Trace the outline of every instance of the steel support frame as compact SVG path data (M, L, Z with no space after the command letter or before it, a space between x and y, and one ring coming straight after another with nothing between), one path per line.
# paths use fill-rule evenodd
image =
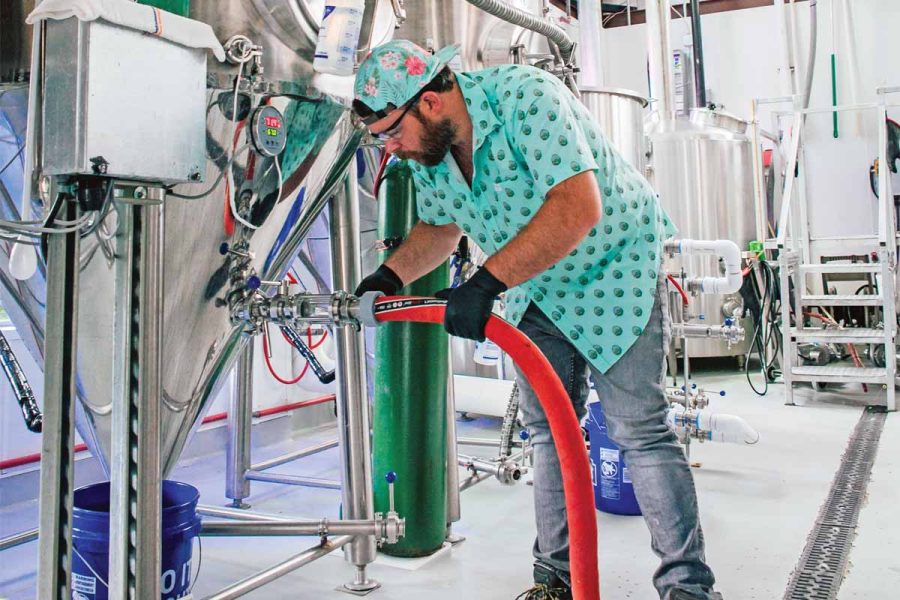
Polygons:
M345 546L355 540L354 536L341 536L328 540L324 540L318 545L312 547L270 568L255 574L210 596L205 600L231 600L242 596L326 555L335 550Z
M452 524L461 520L461 506L459 486L460 482L457 461L458 448L456 424L454 372L453 367L452 352L448 352L448 359L449 363L448 374L446 412L446 424L447 448L446 467L447 479L446 483L447 499L446 509L447 513L447 539L452 542L460 540L452 531Z
M115 374L111 447L109 597L126 599L155 598L160 596L161 462L160 452L159 411L162 389L161 364L164 230L163 205L165 189L151 187L148 204L127 204L120 207L121 222L118 243L119 268L117 274Z
M336 354L338 438L341 451L342 483L342 502L344 518L352 520L372 520L374 516L374 499L372 473L371 419L366 387L365 358L365 341L362 333L355 325L334 326ZM358 191L355 177L357 160L353 158L341 186L331 200L330 229L334 290L354 290L361 279L361 258ZM344 584L345 589L355 592L365 592L377 588L380 584L367 578L366 567L376 559L376 544L374 536L355 537L344 549L345 559L357 568L354 580Z
M887 95L900 92L897 88L878 88L878 107L879 178L879 207L881 213L879 233L880 261L882 266L881 275L881 290L884 301L884 334L886 381L885 389L887 411L896 411L896 325L897 321L896 300L897 241L897 225L888 154L887 119Z
M44 383L44 413L40 478L39 539L37 585L37 597L43 600L67 600L72 597L71 584L72 542L71 532L74 484L74 426L76 395L76 369L80 238L78 232L48 235L48 261L46 311ZM57 218L76 222L80 210L72 197L65 197Z
M251 443L253 414L252 405L252 396L253 340L248 340L238 359L235 369L235 377L229 407L227 421L226 472L226 497L231 500L231 507L239 509L247 509L251 506L244 501L251 493L250 482L254 480L258 481L328 489L340 489L340 483L323 479L300 476L262 473L262 471L339 446L336 440L329 441L253 464Z
M252 470L245 471L244 479L250 481L256 481L306 487L338 490L342 489L342 485L340 481L311 477L288 474L276 473L268 473Z
M235 369L233 389L229 403L227 420L226 465L226 495L231 501L231 507L245 509L251 506L243 501L250 495L250 480L244 476L251 467L252 396L254 340L248 339L240 353Z
M800 268L800 264L810 262L811 256L804 179L798 181L800 200L799 206L792 203L794 192L793 174L798 164L804 161L801 134L806 115L830 112L875 109L877 120L879 163L888 172L887 134L886 123L888 117L887 108L897 105L886 102L888 95L900 93L900 87L879 87L876 91L878 98L877 103L871 103L811 109L802 109L797 106L796 97L778 98L754 101L754 108L760 103L777 103L794 100L794 127L776 240L779 256L781 290L788 290L791 273L795 276L794 302L797 307L801 307L802 290L806 287L805 277ZM886 381L885 388L887 410L896 411L896 388L897 368L896 331L897 309L896 291L897 251L897 224L890 178L882 173L879 179L879 207L877 239L884 313L884 336ZM785 404L794 405L792 367L797 366L796 347L790 332L790 304L782 302L783 337L782 352L783 374L785 386ZM797 331L803 330L802 318L797 318Z

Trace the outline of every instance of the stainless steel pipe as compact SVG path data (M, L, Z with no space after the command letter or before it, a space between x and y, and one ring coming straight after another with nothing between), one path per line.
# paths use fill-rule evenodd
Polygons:
M365 341L361 332L351 323L334 327L336 354L338 437L342 451L343 512L347 518L368 520L374 517L370 415L365 376ZM341 187L331 200L331 242L334 289L339 290L354 290L361 279L361 257L359 217L359 203L356 180L356 159L352 159ZM345 551L347 560L362 569L376 558L376 546L374 537L360 537L355 539ZM378 583L367 581L363 575L364 584L359 585L355 582L344 585L349 589L359 591L376 588Z
M250 470L245 473L245 479L264 482L284 484L298 486L340 490L342 486L341 482L337 481L318 478L286 474L268 473Z
M478 473L478 474L471 476L460 483L459 488L460 492L464 491L492 477L492 475L488 473Z
M210 516L243 521L259 521L263 522L280 521L290 521L291 519L283 516L252 512L251 511L198 504L196 511L199 515Z
M249 470L256 471L263 471L283 464L337 447L339 445L337 440L332 440L320 444L278 456L252 465Z
M208 537L244 536L248 537L279 536L321 536L338 535L361 536L377 536L381 537L386 521L335 520L322 519L310 521L281 521L273 522L251 521L203 521L201 535Z
M498 447L501 445L501 441L484 438L475 438L461 437L457 439L459 445L481 447ZM522 443L518 441L513 441L511 445L515 447L521 447Z
M476 457L463 455L459 455L458 464L465 467L475 473L485 473L494 476L504 485L511 485L521 479L522 475L522 468L511 460L505 459L498 461L489 461Z
M251 467L252 396L254 343L252 339L244 341L245 345L239 356L235 368L234 383L228 409L226 459L226 497L232 500L232 505L237 508L249 507L242 501L250 495L250 482L244 475Z
M31 530L22 532L2 539L0 539L0 552L38 539L39 530L36 528Z
M222 590L205 600L231 600L242 596L324 556L354 540L354 536L343 536L326 541L319 545L312 547L273 567L260 572Z
M456 423L454 376L452 350L448 354L449 367L448 374L446 412L446 435L447 445L446 468L447 477L446 482L447 499L446 512L446 522L448 527L461 519L461 509L459 485L459 471L457 467L457 455L458 451Z

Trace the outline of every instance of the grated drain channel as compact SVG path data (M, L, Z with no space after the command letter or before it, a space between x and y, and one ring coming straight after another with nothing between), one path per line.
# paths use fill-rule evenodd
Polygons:
M885 407L868 406L864 411L852 434L825 502L821 509L798 564L793 573L783 600L835 600L842 582L858 521L861 504L864 498L886 416Z

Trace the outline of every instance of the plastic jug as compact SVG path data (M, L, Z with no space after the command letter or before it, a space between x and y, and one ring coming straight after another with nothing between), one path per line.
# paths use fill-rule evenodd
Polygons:
M318 40L314 56L314 71L338 75L352 75L353 73L365 6L365 0L326 0L323 18L320 26Z

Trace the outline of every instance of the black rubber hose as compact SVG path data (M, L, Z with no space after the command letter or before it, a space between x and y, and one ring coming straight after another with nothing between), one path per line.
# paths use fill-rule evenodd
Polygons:
M37 433L41 433L43 417L31 388L24 373L5 336L0 331L0 365L13 389L20 407L26 427L31 431Z
M290 342L308 362L312 370L321 383L328 384L335 380L335 371L326 371L317 358L312 350L303 342L301 337L297 331L289 326L282 326L281 330L286 335Z

